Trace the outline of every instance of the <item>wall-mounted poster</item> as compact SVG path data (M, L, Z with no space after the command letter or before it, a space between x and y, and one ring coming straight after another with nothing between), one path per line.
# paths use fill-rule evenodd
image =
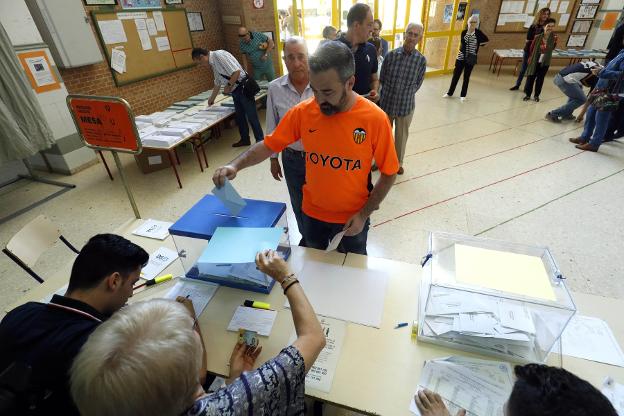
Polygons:
M204 31L204 25L202 16L201 12L187 12L187 17L189 25L189 30L192 32L200 31Z
M569 36L566 47L584 47L585 43L587 39L587 35L585 34L573 34Z
M133 9L138 8L142 9L149 8L161 8L161 0L119 0L121 6L125 9Z
M573 25L571 33L589 33L593 22L592 20L576 20Z
M117 4L116 0L83 0L85 5L89 6L100 5L115 5Z
M457 13L456 18L457 21L463 21L465 17L467 6L467 2L460 2L459 4Z
M447 24L451 22L453 10L453 4L447 4L446 6L445 4L443 19L443 23Z
M599 7L598 5L581 5L578 10L576 17L576 19L594 19L596 15L597 11Z
M582 4L600 4L600 1L602 0L582 0L581 3Z
M183 4L183 0L165 0L165 2L167 5L178 4Z

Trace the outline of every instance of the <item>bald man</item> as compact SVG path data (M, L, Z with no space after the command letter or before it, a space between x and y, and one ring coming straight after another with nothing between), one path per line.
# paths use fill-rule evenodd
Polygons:
M275 46L274 41L261 32L250 32L244 27L240 27L238 32L240 52L243 54L243 64L247 72L251 74L256 80L260 80L264 78L268 81L272 81L275 77L275 73L271 57L271 51Z

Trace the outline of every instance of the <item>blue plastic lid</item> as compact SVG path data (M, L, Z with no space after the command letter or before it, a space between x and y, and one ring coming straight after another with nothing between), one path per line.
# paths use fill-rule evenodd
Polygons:
M169 228L169 234L210 240L217 227L274 227L286 210L286 204L282 203L248 199L243 199L248 203L236 217L232 216L218 198L211 194L205 196L199 201Z

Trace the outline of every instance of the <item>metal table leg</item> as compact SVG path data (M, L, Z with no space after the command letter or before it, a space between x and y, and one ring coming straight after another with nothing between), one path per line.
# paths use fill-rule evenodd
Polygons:
M115 180L114 179L103 154L102 151L98 150L98 153L101 158L105 168L111 181Z
M174 150L169 149L167 152L171 165L172 168L175 174L180 189L182 189L182 185L180 179L176 166L176 164L174 158L175 155Z

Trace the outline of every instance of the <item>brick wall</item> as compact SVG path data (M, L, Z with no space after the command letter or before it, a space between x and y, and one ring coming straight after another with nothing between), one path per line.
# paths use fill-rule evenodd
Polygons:
M489 64L493 49L523 49L526 38L526 32L520 33L495 33L495 29L498 17L501 0L473 0L471 3L471 10L476 9L480 10L480 28L489 38L489 44L479 50L479 63L484 64ZM566 44L572 25L570 22L567 33L557 32L558 38L558 48L566 48ZM575 13L578 8L578 3L575 7L571 20L574 20ZM553 65L563 64L563 61L556 60Z
M102 62L97 64L69 69L59 69L69 93L115 96L123 97L128 101L136 114L145 114L163 109L175 102L213 87L212 71L205 68L191 68L182 70L119 87L115 85L108 62ZM183 4L176 7L183 7L190 11L198 11L202 13L205 30L198 32L191 32L193 46L211 49L219 49L223 47L224 40L219 8L216 0L185 0ZM85 6L87 13L99 7Z
M239 16L242 25L222 23L225 48L229 51L242 63L242 56L239 51L239 45L238 30L240 26L245 26L248 30L261 32L270 31L274 33L274 41L277 37L274 16L274 0L265 0L263 9L255 9L253 6L253 0L219 0L219 9L222 16ZM273 62L276 74L277 76L279 68L278 61L277 45L273 52Z

